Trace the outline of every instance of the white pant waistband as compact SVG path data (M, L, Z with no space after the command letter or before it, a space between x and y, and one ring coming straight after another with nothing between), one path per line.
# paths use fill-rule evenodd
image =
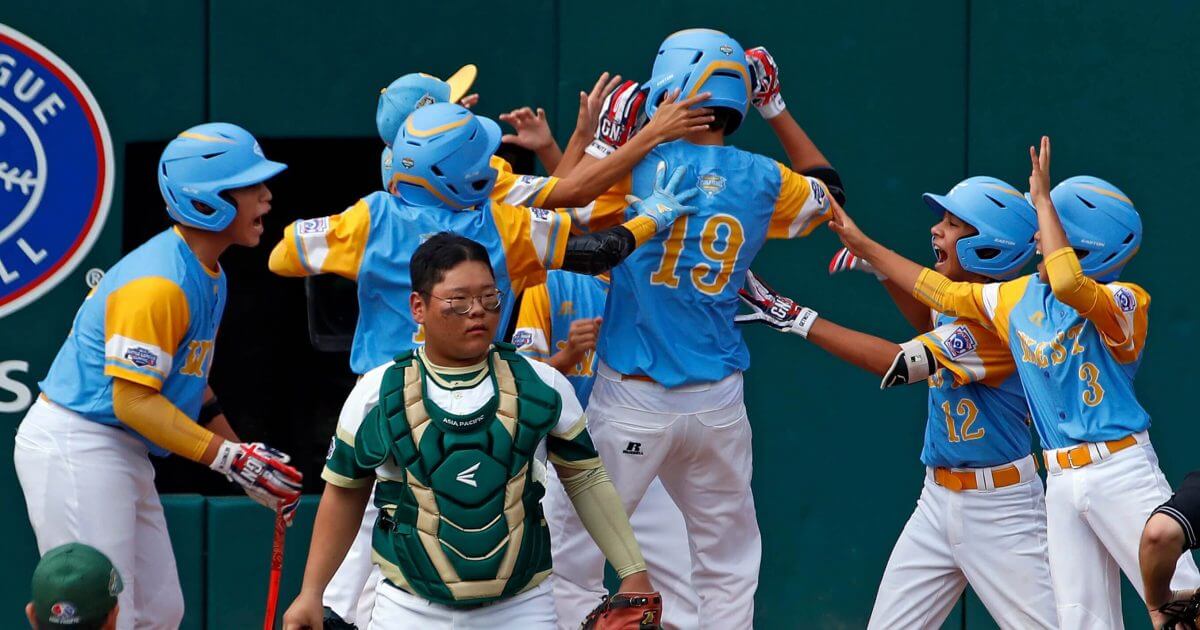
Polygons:
M1037 478L1037 464L1032 454L1012 462L991 467L977 468L958 468L926 467L926 475L928 480L955 491L988 491L1020 484ZM949 476L961 483L970 477L974 477L974 488L969 483L961 487L952 487L947 483ZM1014 478L1014 471L1018 476Z

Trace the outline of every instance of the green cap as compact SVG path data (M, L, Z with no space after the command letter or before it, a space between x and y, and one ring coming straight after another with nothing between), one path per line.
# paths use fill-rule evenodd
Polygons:
M32 581L32 599L39 626L45 628L78 628L102 622L117 604L117 595L124 589L121 577L109 559L97 549L81 543L69 543L53 549L44 554L34 571Z

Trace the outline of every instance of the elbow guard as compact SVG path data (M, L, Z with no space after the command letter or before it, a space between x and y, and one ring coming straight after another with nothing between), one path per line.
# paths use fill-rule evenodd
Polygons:
M900 345L901 350L896 356L890 368L884 375L879 388L884 389L900 385L911 384L925 380L938 368L938 364L930 349L920 342L913 339Z
M622 225L596 233L570 236L566 245L566 250L561 269L568 271L590 275L596 275L607 271L621 262L636 248L637 244L633 233Z
M832 166L824 166L806 170L803 174L820 180L825 184L831 194L840 206L844 206L846 202L846 198L843 184L837 171Z

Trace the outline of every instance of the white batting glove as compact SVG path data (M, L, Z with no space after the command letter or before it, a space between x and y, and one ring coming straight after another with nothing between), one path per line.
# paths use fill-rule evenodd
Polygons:
M237 443L226 440L221 446L210 467L241 487L250 498L274 511L280 510L290 526L301 492L302 474L288 464L290 457L282 452L260 443Z
M830 275L846 271L858 271L872 274L880 281L887 280L886 276L877 270L868 262L856 256L843 246L834 256L831 260L828 269Z
M806 338L813 324L818 318L818 312L800 305L788 298L779 294L757 278L749 269L746 273L745 288L739 289L739 298L751 309L751 313L734 316L735 322L741 324L760 322L780 331L799 335Z
M786 107L780 92L781 88L778 66L766 48L760 46L746 50L745 57L749 69L752 91L752 103L763 118L768 120L777 116L784 111Z

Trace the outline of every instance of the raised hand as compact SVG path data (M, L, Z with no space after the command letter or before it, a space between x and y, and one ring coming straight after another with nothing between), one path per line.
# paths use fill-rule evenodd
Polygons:
M704 92L683 100L678 100L680 92L676 89L659 104L653 116L639 134L649 134L659 143L675 140L691 132L706 130L714 118L710 109L706 108L690 109L694 106L710 98L712 93Z
M1031 164L1031 173L1029 183L1030 196L1035 204L1040 200L1048 200L1050 191L1050 177L1049 173L1051 156L1050 139L1046 136L1042 136L1040 146L1040 153L1032 145L1029 149Z
M605 97L602 103L593 140L586 150L589 155L602 159L623 145L638 132L641 126L645 124L646 118L644 106L648 91L635 81L625 81Z
M752 98L752 103L764 119L771 119L781 113L786 108L780 92L779 67L765 47L755 47L746 51L745 56L749 70L751 87L753 91Z
M831 199L831 205L834 217L829 221L829 227L839 238L845 247L851 253L858 257L863 257L866 247L873 241L862 232L851 218L837 202Z
M549 127L545 110L537 107L536 113L529 107L522 107L500 115L498 119L513 127L516 133L502 135L502 142L513 144L536 152L547 148L555 143L553 136Z
M590 138L595 135L604 100L621 84L621 75L610 76L609 72L603 72L600 76L590 92L580 92L580 103L575 133L581 137Z
M480 98L478 93L473 93L465 95L462 99L461 98L458 104L465 108L469 109L478 103Z
M654 221L657 233L667 229L678 217L693 214L697 211L697 207L685 205L700 192L694 187L681 194L676 194L686 172L686 168L681 166L674 170L669 181L664 184L666 176L666 162L659 161L656 171L656 180L653 194L645 199L641 199L633 195L626 195L625 199L635 211L638 216L646 216Z

